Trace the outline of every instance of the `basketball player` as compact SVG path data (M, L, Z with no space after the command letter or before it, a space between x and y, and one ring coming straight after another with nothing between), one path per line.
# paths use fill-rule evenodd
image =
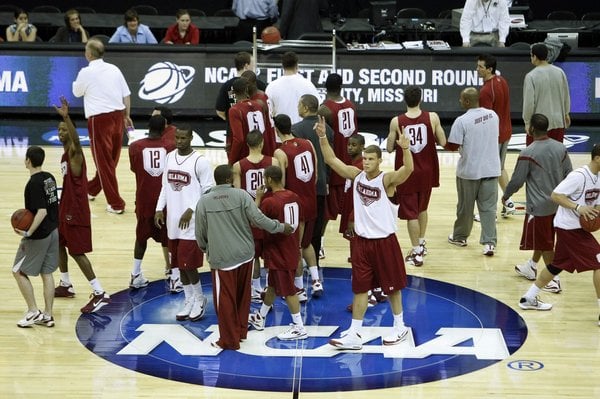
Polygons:
M593 281L599 308L600 306L600 245L592 233L587 232L581 228L580 216L590 219L597 217L600 212L600 144L595 144L591 152L591 160L588 164L573 171L555 188L551 195L552 200L559 205L554 221L554 226L556 230L556 243L554 261L538 274L536 280L520 300L519 305L522 309L545 310L550 310L553 305L542 302L537 296L540 290L562 271L573 272L593 271ZM600 326L600 316L597 324Z
M290 234L294 231L290 225L265 217L247 193L240 189L232 187L233 175L231 165L220 165L215 168L214 178L217 185L200 198L196 207L196 238L198 245L207 255L207 259L210 265L213 287L213 301L217 315L220 339L211 343L213 347L236 350L240 348L240 342L247 337L250 308L250 284L254 254L254 244L251 229L251 224L273 233L278 232Z
M177 128L173 123L172 125L173 118L173 114L172 110L168 107L164 106L155 106L151 116L158 115L164 117L166 121L166 125L161 135L162 139L165 143L165 145L175 148L175 136Z
M69 114L69 106L66 98L60 97L61 107L54 107L63 120L58 127L59 139L63 145L64 151L61 160L61 169L63 176L63 187L60 201L59 218L59 255L58 264L61 274L60 282L55 291L55 297L73 297L75 293L69 278L67 248L69 254L76 262L92 288L93 292L90 296L90 301L81 309L81 313L92 313L110 303L110 297L104 290L95 274L90 261L86 254L92 251L92 239L90 210L87 195L87 169L85 159L77 132Z
M249 151L246 142L246 137L249 131L257 129L264 135L268 122L267 117L263 112L263 107L259 102L249 99L248 90L248 81L244 78L239 78L233 84L233 90L236 103L228 110L228 121L231 129L232 139L230 151L228 153L229 164L231 165L248 155Z
M138 289L147 286L149 282L142 273L142 261L147 248L147 241L151 238L156 242L161 244L165 263L165 270L170 271L169 288L171 293L181 292L183 288L179 276L173 276L170 270L168 251L168 238L166 227L158 228L154 223L154 216L157 202L162 186L162 177L165 165L166 155L175 149L175 144L168 144L169 140L165 140L163 135L167 130L167 120L159 114L150 117L148 136L134 142L129 145L130 170L135 174L136 182L136 198L135 202L136 224L136 238L134 246L134 257L129 288Z
M275 158L262 154L263 146L264 145L263 136L258 130L252 130L247 135L246 140L249 150L249 155L233 165L233 183L234 187L244 189L253 199L256 199L256 191L260 186L264 185L264 170L271 165L279 166L278 162ZM255 246L255 254L252 281L252 292L251 296L253 302L262 302L261 295L263 292L260 279L260 257L262 257L263 229L252 228Z
M265 216L290 224L294 229L294 233L290 235L281 234L270 234L264 243L264 251L265 266L269 269L267 288L260 310L250 315L248 320L251 325L259 331L264 330L266 317L274 302L276 296L285 297L286 302L292 318L292 323L289 329L277 335L279 340L287 340L306 339L308 334L304 326L300 310L300 304L294 283L295 272L299 261L299 235L298 226L302 211L299 205L299 196L293 192L284 188L282 181L282 170L277 166L269 166L265 171L265 185L258 189L256 200Z
M395 161L395 168L399 169L403 164L403 150L397 147L396 141L400 133L404 132L410 139L410 147L414 167L414 171L407 180L396 188L396 198L399 206L398 217L407 221L407 227L412 247L411 253L406 257L405 261L418 267L422 266L426 252L425 237L428 220L428 215L427 211L433 187L439 187L439 165L436 147L436 143L442 146L446 146L446 138L437 113L425 111L420 108L422 90L416 86L410 86L404 89L404 98L407 108L407 112L393 118L390 123L386 147L389 153L396 152Z
M257 78L255 72L249 70L242 72L241 77L248 79L248 93L250 100L256 101L262 105L263 109L263 113L266 117L268 121L263 134L263 154L273 157L273 153L277 146L277 137L276 137L274 124L269 107L268 97L265 92L259 89L257 85Z
M554 189L572 170L572 164L566 148L563 144L549 138L547 131L549 123L547 118L540 114L533 114L529 126L529 134L533 136L533 142L520 153L512 176L506 187L503 197L503 202L520 189L526 183L526 191L527 207L519 249L524 250L533 250L532 258L522 265L515 266L515 271L520 275L530 280L535 280L537 273L537 263L543 256L545 265L552 263L554 256L555 233L553 226L553 222L558 206L550 197ZM557 293L561 291L560 281L557 276L547 285L542 288L546 291Z
M319 116L319 121L315 126L316 133L319 137L326 163L342 177L353 180L354 218L355 243L352 256L352 290L354 294L352 310L352 320L350 328L342 333L340 338L330 340L329 344L339 349L358 350L362 348L361 328L368 301L368 291L380 286L389 299L393 314L394 322L390 334L383 337L382 345L395 345L406 339L410 328L404 325L401 290L407 285L406 273L402 253L395 233L397 208L390 199L394 197L396 186L406 181L413 169L409 138L400 132L397 143L404 153L404 165L393 172L384 173L379 169L382 162L381 149L375 145L367 146L363 153L363 171L352 165L347 165L336 157L326 138L325 131L325 119Z
M333 148L336 156L346 164L351 164L351 160L347 151L349 137L358 133L356 107L354 103L341 95L342 83L342 76L336 73L328 74L325 84L326 92L326 98L319 110L319 115L325 116L327 124L333 129ZM332 170L329 174L328 187L328 192L326 200L325 216L326 220L335 220L341 212L343 204L345 180ZM325 258L325 252L321 243L318 248L319 258ZM323 233L327 223L325 222L322 228Z
M193 134L190 125L178 127L175 138L177 149L167 154L162 179L162 185L155 211L154 222L159 229L165 225L165 216L163 211L166 207L166 224L169 241L169 250L173 275L179 270L185 298L183 305L176 315L176 319L180 321L188 319L192 321L199 320L204 315L207 300L203 293L198 271L203 262L203 254L200 250L195 240L195 223L194 223L196 204L201 197L205 193L214 185L209 161L202 155L194 150L191 145Z
M23 237L20 242L12 268L13 275L21 293L27 305L28 310L23 318L16 323L20 327L29 327L35 324L43 325L47 327L54 327L53 310L54 282L52 273L56 270L58 261L58 200L56 180L51 174L42 170L45 153L41 147L31 146L26 150L25 167L30 171L30 178L25 187L24 194L25 202L23 206L34 214L34 219L28 230L13 229L16 233ZM45 306L43 312L38 308L35 298L33 286L29 277L40 275L42 280Z
M275 151L274 156L278 160L284 176L283 180L285 188L294 192L299 195L302 214L299 227L300 233L301 254L309 267L312 280L312 296L319 297L323 294L323 287L320 280L315 252L311 242L317 213L316 181L317 171L317 160L315 150L311 142L305 139L294 137L291 130L291 121L288 115L280 114L274 118L277 133L283 144ZM306 301L307 297L302 276L303 272L302 262L299 263L295 281L301 303Z

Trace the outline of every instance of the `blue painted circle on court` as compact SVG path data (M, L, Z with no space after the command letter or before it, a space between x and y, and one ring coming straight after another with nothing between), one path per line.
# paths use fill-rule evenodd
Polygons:
M275 335L292 321L284 301L278 298L267 318L266 329L262 332L250 330L239 351L219 351L209 346L218 333L216 316L210 299L204 319L196 322L176 322L175 316L183 300L183 294L169 294L164 281L155 281L145 289L121 291L111 296L112 303L94 314L81 315L76 326L78 338L87 349L111 362L139 372L162 378L207 386L245 390L322 392L389 388L417 384L455 377L489 366L508 357L521 347L527 336L527 328L523 319L511 308L491 297L473 290L432 279L409 276L409 284L403 292L404 321L412 330L411 338L397 346L381 346L381 338L394 322L389 303L382 303L368 309L364 321L363 339L369 339L360 351L337 351L326 343L349 326L351 314L345 309L352 299L349 268L325 268L325 294L320 298L310 300L301 308L310 337L302 341L278 341ZM212 298L209 272L200 275L205 295Z

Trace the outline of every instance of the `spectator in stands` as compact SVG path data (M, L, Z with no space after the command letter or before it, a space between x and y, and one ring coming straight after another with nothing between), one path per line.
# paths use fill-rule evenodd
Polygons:
M64 16L65 26L59 27L55 35L50 40L50 42L65 43L86 43L89 37L89 34L82 25L80 14L76 9L69 9Z
M181 9L176 12L176 23L170 26L167 30L163 42L167 44L198 44L200 37L200 30L191 21L191 17L187 10Z
M33 25L29 23L28 13L22 9L19 9L14 12L14 24L9 25L6 29L6 41L11 42L16 42L20 41L27 42L32 42L36 41L37 28Z
M319 0L286 0L282 3L282 7L279 24L279 29L283 39L297 39L304 33L323 32L320 15L320 9L327 10L328 6L327 1Z
M118 27L110 39L108 43L124 43L147 44L157 44L157 40L148 26L140 23L140 20L137 12L133 9L128 9L124 15L124 24Z
M470 47L479 45L499 47L504 47L509 32L510 22L507 0L466 0L460 20L460 32L463 43L463 47Z
M253 27L255 27L259 38L262 30L276 22L279 15L278 5L277 4L278 0L233 0L232 9L236 15L240 19L237 29L237 33L236 40L240 40L253 41Z

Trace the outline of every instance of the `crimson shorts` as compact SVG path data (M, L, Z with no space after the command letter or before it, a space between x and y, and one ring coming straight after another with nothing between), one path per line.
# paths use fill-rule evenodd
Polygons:
M267 285L274 288L276 296L284 297L294 295L296 294L297 289L294 284L295 274L296 270L279 270L269 269Z
M364 293L371 289L381 287L384 293L388 294L403 289L407 284L407 277L402 253L395 233L380 239L369 239L358 236L352 241L352 289L353 293Z
M72 255L79 255L92 252L92 235L91 226L70 225L61 219L59 223L59 245L68 249L68 253Z
M137 216L136 233L136 240L140 242L145 242L149 239L152 238L155 242L159 243L163 246L168 246L168 239L166 225L163 225L162 228L158 228L154 222L154 217L152 216L149 217Z
M324 216L326 220L335 220L342 210L345 194L344 190L345 184L339 185L330 185L328 194L326 198L325 212Z
M581 272L600 269L600 245L594 236L590 233L582 229L567 230L559 228L555 228L556 232L556 240L555 255L552 264L557 267L568 272L573 273L574 271Z
M427 210L429 204L432 191L430 188L429 190L410 194L396 194L396 199L399 206L398 213L398 217L403 220L417 220L420 213Z
M554 214L545 216L535 216L527 214L526 213L524 221L520 245L520 250L529 250L550 251L554 250L555 233L553 225Z
M195 240L188 240L177 239L168 241L168 248L172 267L177 267L182 270L191 270L199 268L203 265L203 253L199 248Z
M303 234L301 242L301 248L305 249L306 248L311 244L314 230L315 226L316 220L312 219L314 220L308 220L304 222L304 227Z

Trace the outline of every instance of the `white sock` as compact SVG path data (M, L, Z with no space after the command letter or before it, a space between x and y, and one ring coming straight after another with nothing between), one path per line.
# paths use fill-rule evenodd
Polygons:
M525 295L523 296L529 300L533 299L539 294L540 290L533 282L532 284Z
M90 281L89 282L92 288L96 294L99 294L104 292L100 283L98 279L96 278Z
M180 271L178 267L176 267L171 269L171 279L174 280L180 279Z
M351 325L349 331L359 334L362 328L363 320L353 319L352 318Z
M136 259L134 258L132 271L132 275L135 276L139 275L141 272L142 259Z
M311 276L312 280L319 280L319 277L318 268L315 264L315 266L310 266L309 269Z
M183 288L185 299L188 300L192 298L193 298L194 293L194 289L192 285L190 284L186 284L188 285L183 285Z
M425 244L426 241L424 237L420 238L419 239L419 244L420 246Z
M299 327L303 327L304 326L300 312L292 314L291 313L292 320L295 325Z
M302 289L304 288L303 277L301 276L294 278L294 283L297 288Z
M531 268L532 267L533 269L537 269L537 262L533 261L533 259L529 259L528 262Z
M193 294L198 297L203 295L203 293L202 286L200 281L197 281L199 282L195 284L191 284L193 290Z
M254 289L258 291L262 291L261 281L260 277L256 278L253 278L251 284Z
M397 315L394 314L393 316L394 322L394 327L404 327L403 314L403 312L402 312Z
M64 286L68 286L71 285L69 274L68 272L62 273L61 271L60 276L61 276L60 279Z
M412 247L412 249L415 254L419 254L421 252L421 248L420 246L421 245Z
M271 306L267 305L263 304L261 304L261 309L260 307L259 313L263 318L267 318L266 317L271 308Z

